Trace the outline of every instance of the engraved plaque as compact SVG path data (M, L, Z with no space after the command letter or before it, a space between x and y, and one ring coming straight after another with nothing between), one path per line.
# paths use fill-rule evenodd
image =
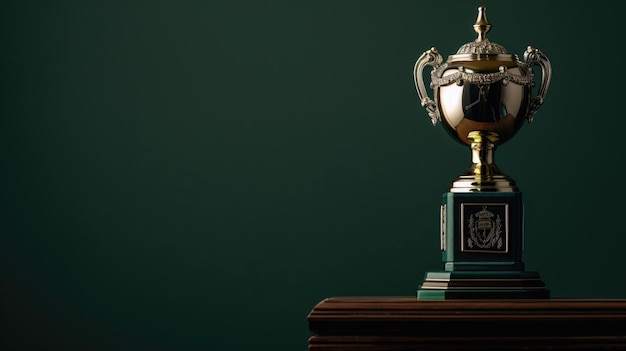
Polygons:
M508 253L508 234L509 230L508 215L509 209L507 203L461 203L461 218L462 222L461 231L461 252Z

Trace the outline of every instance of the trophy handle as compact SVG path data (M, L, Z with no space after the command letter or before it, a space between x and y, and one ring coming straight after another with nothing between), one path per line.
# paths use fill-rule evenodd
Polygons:
M416 89L421 102L421 106L426 109L433 125L435 126L438 120L441 120L439 111L438 110L436 102L429 97L423 79L423 69L427 66L431 66L435 69L439 67L443 60L442 56L438 53L437 48L433 47L421 55L416 62L414 69L414 77Z
M535 115L538 109L543 103L546 93L550 83L551 75L551 65L549 60L539 49L529 46L524 54L524 58L527 66L538 65L542 68L542 80L536 97L531 99L529 111L527 117L529 124L533 121Z

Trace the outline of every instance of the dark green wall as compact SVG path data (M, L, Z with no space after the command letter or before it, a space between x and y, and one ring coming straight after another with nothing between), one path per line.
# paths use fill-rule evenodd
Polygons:
M434 45L446 56L476 36L472 30L477 7L484 4L493 27L488 37L520 56L528 44L540 48L551 60L554 71L552 85L535 122L498 150L498 165L523 188L526 208L526 268L539 271L555 297L626 297L624 250L624 174L623 17L603 0L582 6L491 1L264 1L14 1L0 4L0 280L2 349L11 350L43 345L46 350L306 350L308 335L306 315L317 302L331 295L413 295L425 271L439 269L438 216L440 197L452 179L469 164L469 152L430 123L415 94L411 73L416 57Z

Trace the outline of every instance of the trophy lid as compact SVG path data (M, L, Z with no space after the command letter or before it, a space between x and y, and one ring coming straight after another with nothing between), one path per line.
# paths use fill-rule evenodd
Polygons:
M486 38L486 34L490 31L491 25L487 19L486 14L486 7L480 6L478 9L478 16L476 22L473 26L474 31L478 34L477 39L461 46L458 50L456 54L448 56L447 63L452 63L461 62L469 68L484 69L496 69L500 66L504 66L508 67L516 65L518 60L517 55L509 54L503 46L497 43L493 42Z

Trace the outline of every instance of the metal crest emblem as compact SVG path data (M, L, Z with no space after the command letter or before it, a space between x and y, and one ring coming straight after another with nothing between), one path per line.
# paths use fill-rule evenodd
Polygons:
M505 253L508 251L507 239L508 233L507 229L508 223L508 204L462 204L462 216L463 220L462 241L462 251L467 252L482 252Z

